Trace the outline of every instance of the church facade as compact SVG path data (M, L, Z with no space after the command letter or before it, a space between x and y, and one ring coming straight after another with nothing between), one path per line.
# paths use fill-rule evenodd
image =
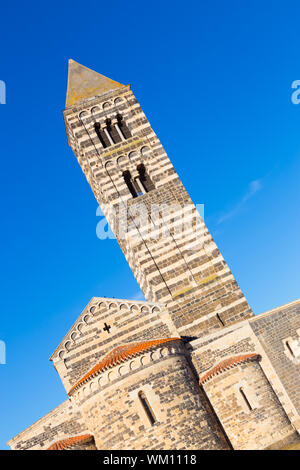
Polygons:
M143 449L216 450L277 449L300 442L300 299L255 316L224 259L130 88L120 84L70 60L66 108L64 114L68 141L147 301L138 301L93 297L50 357L68 394L66 401L8 442L12 449L62 450L66 449ZM181 228L184 213L185 227Z

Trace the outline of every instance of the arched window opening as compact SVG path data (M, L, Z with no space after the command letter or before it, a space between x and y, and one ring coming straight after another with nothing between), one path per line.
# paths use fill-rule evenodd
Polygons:
M95 123L94 125L96 133L104 149L105 148L123 141L132 136L128 128L124 122L122 115L117 115L117 121L114 125L111 119L107 118L105 122L105 127L102 128L99 122Z
M140 177L139 176L134 179L134 183L137 193L138 196L140 196L147 193L145 192L147 192L144 186L141 181Z
M111 119L107 118L109 119L106 119L106 126L104 129L104 131L107 137L110 142L110 145L114 145L116 143L121 140L118 135L113 125L112 124ZM115 135L117 134L117 136Z
M137 169L139 174L138 181L139 179L139 183L144 193L148 192L155 188L153 183L149 176L143 163L139 165L138 165Z
M131 174L129 170L127 170L123 172L123 177L126 184L131 194L134 198L138 196L137 192L133 184Z
M115 125L113 125L111 119L107 119L106 122L106 128L114 144L121 142L123 140Z
M118 137L120 141L124 141L126 140L119 126L118 122L114 124L114 128L118 135Z
M128 139L131 137L131 133L123 119L123 116L119 114L117 116L117 124L120 131L124 138L124 139Z
M101 128L100 123L98 123L98 122L94 124L95 131L104 149L110 146L111 145L110 142L105 133Z
M253 408L250 402L247 397L243 387L240 387L239 390L241 395L249 410L252 411Z
M144 392L142 391L140 391L138 395L140 401L147 416L151 425L154 425L156 421L156 419L152 409L148 401Z

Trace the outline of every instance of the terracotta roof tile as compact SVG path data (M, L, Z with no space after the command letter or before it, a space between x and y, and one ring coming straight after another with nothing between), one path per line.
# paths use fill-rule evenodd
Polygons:
M88 442L92 440L93 436L89 434L85 434L85 435L76 436L61 440L58 441L51 445L47 450L65 450L69 448L75 447L77 445L83 444Z
M255 353L250 354L242 355L231 357L221 362L217 365L205 373L200 379L199 383L202 385L214 376L234 366L244 362L257 360L261 359L259 355Z
M92 377L96 376L101 372L117 364L118 364L149 350L155 347L172 341L181 340L181 338L175 338L167 338L152 340L140 343L132 343L125 345L119 346L115 348L109 353L95 366L86 374L68 391L69 396L74 390Z

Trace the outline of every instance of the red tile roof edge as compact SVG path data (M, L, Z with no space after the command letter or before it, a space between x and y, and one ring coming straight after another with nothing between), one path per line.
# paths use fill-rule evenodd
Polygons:
M168 343L174 341L182 341L181 337L174 337L172 338L165 338L154 340L150 340L145 342L139 343L132 343L116 347L112 351L105 355L103 359L97 364L87 373L69 390L68 395L69 395L76 389L91 378L94 377L104 370L105 370L117 364L118 364L147 351L157 346Z
M76 436L57 441L57 442L53 443L47 450L64 450L70 447L75 446L79 444L83 444L88 442L92 440L93 436L89 434L85 434L85 435Z
M245 362L251 361L260 360L261 356L260 355L255 353L250 353L252 354L241 355L229 358L224 360L205 373L199 380L199 384L202 385L216 375L225 371L232 367Z

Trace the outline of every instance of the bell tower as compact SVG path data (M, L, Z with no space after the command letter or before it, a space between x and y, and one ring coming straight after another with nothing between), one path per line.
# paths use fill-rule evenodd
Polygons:
M166 305L179 333L183 336L201 336L211 331L251 317L253 313L191 199L185 189L172 164L131 90L129 85L125 86L70 60L69 65L67 97L64 116L68 140L99 204L110 225L131 268L148 302L158 302Z

